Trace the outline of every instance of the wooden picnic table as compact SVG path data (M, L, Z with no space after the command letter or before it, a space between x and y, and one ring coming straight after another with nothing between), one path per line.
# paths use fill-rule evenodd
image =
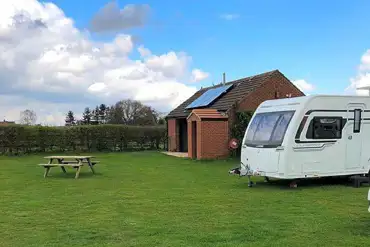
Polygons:
M81 169L82 166L86 164L89 166L93 174L95 174L95 171L93 166L98 163L100 162L98 161L91 161L92 158L96 158L93 156L63 156L57 155L59 156L47 156L43 158L50 160L47 164L39 164L39 165L44 167L45 169L44 177L46 178L49 172L51 167L60 167L65 174L66 172L65 166L66 167L71 167L76 169L76 173L75 178L77 179L79 176ZM58 163L53 163L53 161L55 161Z

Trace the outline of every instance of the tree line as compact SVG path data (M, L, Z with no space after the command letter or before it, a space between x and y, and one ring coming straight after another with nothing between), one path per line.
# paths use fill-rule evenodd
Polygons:
M128 100L121 100L110 106L108 106L105 104L101 104L92 109L87 106L84 110L81 119L76 119L74 112L70 110L66 115L65 126L82 125L116 124L131 125L161 125L165 124L165 120L162 114L151 107L144 104L139 101L127 99Z

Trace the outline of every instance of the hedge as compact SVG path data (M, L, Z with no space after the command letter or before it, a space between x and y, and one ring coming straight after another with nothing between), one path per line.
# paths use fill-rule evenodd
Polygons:
M0 154L14 154L44 152L58 152L71 151L82 152L105 151L122 151L152 149L166 149L167 133L165 126L137 126L115 125L98 125L72 126L68 127L63 126L59 127L31 126L11 125L13 126L0 126Z

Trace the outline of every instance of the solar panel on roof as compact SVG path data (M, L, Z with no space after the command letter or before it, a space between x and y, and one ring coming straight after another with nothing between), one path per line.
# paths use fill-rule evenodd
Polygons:
M230 85L224 86L219 87L211 89L208 90L190 104L186 107L186 109L200 107L206 106L213 102L216 99L223 93L227 91L232 85L231 83Z

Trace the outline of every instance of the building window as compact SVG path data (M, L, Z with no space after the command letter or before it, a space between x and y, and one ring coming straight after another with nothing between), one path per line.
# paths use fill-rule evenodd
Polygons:
M354 112L354 127L353 131L354 133L358 133L360 132L361 122L361 116L362 110L360 109L355 109Z
M341 139L342 135L343 123L343 118L341 117L314 117L311 121L308 128L306 135L307 140L308 139Z

